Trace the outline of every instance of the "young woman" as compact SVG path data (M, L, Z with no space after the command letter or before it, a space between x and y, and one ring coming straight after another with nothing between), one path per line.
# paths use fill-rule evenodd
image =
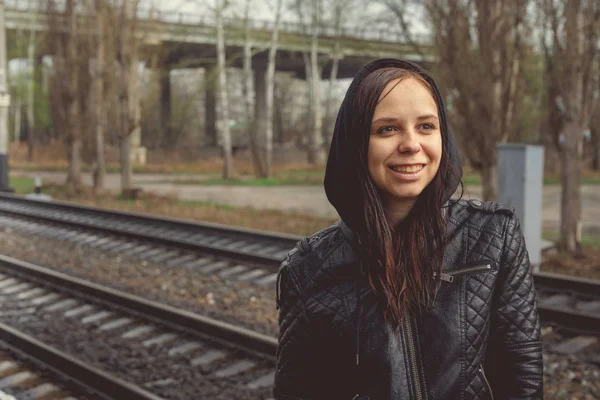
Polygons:
M288 254L280 269L277 298L280 311L280 332L274 388L275 399L542 399L542 346L535 292L526 248L515 212L496 203L450 199L461 183L462 170L456 145L448 127L443 102L433 79L420 66L404 61L385 59L367 64L354 78L339 112L326 169L325 188L329 200L342 218L337 224L303 240Z

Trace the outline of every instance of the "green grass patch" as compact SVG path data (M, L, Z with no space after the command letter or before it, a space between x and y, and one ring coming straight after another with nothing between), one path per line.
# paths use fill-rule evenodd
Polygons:
M34 178L16 177L10 177L9 182L10 187L14 190L16 194L21 194L19 195L25 194L34 193Z
M291 178L265 178L243 179L226 180L224 179L209 179L196 181L197 184L206 185L232 185L255 186L273 186L296 185L318 185L322 184L322 180L305 179L301 178L296 179L289 177Z
M11 168L23 171L32 172L68 172L68 166L64 165L29 164L20 164L18 165L11 165ZM199 171L182 169L183 170L162 170L156 167L134 166L133 171L134 174L153 174L176 175L195 175L199 173ZM117 165L110 165L106 167L106 173L120 173L120 167ZM81 171L85 173L91 173L92 169L87 165L83 165Z
M235 211L241 208L236 206L225 204L220 204L208 202L201 201L183 200L178 200L176 204L188 207L213 207L219 209L230 211ZM259 210L251 209L257 211Z
M160 180L151 183L167 183L179 185L217 185L240 186L278 186L295 185L323 185L323 173L304 175L306 174L295 174L283 173L272 178L254 178L250 176L241 176L237 178L228 180L220 178L194 179Z

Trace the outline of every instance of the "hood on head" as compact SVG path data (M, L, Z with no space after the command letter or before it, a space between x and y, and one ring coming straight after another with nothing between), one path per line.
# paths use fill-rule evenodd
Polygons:
M367 75L373 71L383 68L401 68L418 73L429 83L433 90L438 109L442 134L443 150L448 156L450 165L454 167L457 173L445 182L444 197L444 204L455 193L462 177L462 168L457 145L450 131L443 101L438 88L434 81L423 68L411 62L393 59L381 59L369 63L361 68L354 78L341 105L337 118L326 167L324 185L326 194L329 201L336 209L342 220L351 228L356 231L361 225L365 201L361 188L361 183L368 175L366 161L369 136L364 133L370 131L373 109L367 117L361 119L359 115L354 115L353 110L354 99L358 86Z

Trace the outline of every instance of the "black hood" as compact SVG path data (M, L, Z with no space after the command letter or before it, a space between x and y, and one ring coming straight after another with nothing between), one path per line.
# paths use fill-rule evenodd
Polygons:
M362 118L353 111L355 94L360 83L370 72L383 68L400 68L416 72L420 75L429 83L433 90L438 109L443 146L442 151L448 155L449 163L454 169L454 174L448 174L445 185L443 204L447 202L456 191L462 177L462 168L456 143L450 131L443 101L438 88L433 79L423 68L411 62L393 59L381 59L372 62L362 67L353 80L347 92L339 111L337 118L327 163L324 184L326 194L329 201L336 209L342 220L353 230L360 228L364 207L364 198L361 187L362 180L367 178L367 167L366 163L369 135L372 118L374 110L370 110L370 114Z

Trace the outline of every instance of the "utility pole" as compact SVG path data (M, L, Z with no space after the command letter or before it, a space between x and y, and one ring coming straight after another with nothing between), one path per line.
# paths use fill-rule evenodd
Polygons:
M10 96L7 84L7 72L6 45L5 5L4 0L0 0L0 192L13 192L9 185L8 162L7 147L8 149L8 112L10 104Z

